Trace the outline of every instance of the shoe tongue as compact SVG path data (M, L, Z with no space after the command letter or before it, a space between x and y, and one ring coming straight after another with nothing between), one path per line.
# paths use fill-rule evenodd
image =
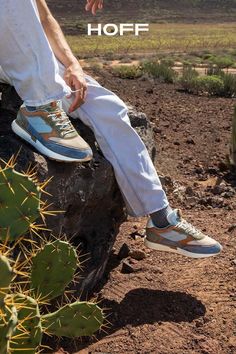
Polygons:
M39 107L36 108L40 110L45 110L50 113L55 111L56 110L61 108L61 106L60 101L52 101L54 102L50 102L49 104L39 106Z
M167 216L167 220L168 220L170 225L174 225L173 226L178 224L181 220L181 215L180 210L176 209L174 210Z

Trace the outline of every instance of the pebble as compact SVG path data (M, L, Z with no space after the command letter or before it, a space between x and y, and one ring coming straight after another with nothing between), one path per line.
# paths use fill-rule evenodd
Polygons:
M132 258L139 261L145 259L147 256L145 252L141 250L134 250L130 252L129 255Z
M231 232L235 230L236 228L236 224L232 224L228 229L228 232Z
M187 144L190 144L195 145L195 143L193 139L192 138L188 138L186 141Z
M121 260L128 257L130 252L130 248L129 247L125 242L121 247L118 254L118 258Z
M124 260L122 264L121 273L126 274L130 274L135 272L139 272L137 271L141 270L141 268L136 266L134 263L132 266L128 260Z
M147 88L146 91L146 93L151 94L153 94L154 90L153 92L153 88Z

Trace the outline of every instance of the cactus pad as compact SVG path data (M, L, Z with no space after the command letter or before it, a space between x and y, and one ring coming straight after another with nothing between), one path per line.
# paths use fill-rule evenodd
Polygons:
M28 176L17 172L11 167L5 167L4 169L0 169L0 240L6 240L13 241L28 231L31 225L40 215L40 190Z
M0 306L5 296L8 292L10 284L14 276L14 273L12 268L7 257L0 255Z
M12 338L10 345L10 349L12 354L22 353L23 354L35 354L36 351L41 343L42 338L42 334L41 319L39 310L37 302L32 298L21 294L17 294L13 296L13 301L18 313L18 325L16 330Z
M16 328L17 324L17 312L15 307L8 307L4 305L0 309L0 354L6 354L10 353L10 341Z
M103 323L104 318L102 309L99 308L97 304L93 303L85 302L74 302L76 303L69 304L63 307L57 311L53 313L42 316L42 324L45 329L47 333L58 336L65 336L71 338L82 336L89 336L93 335L96 331L100 329Z
M42 250L33 258L32 262L31 283L31 287L32 291L37 297L39 296L46 299L52 299L60 295L62 295L66 287L72 280L74 276L75 272L77 268L77 257L76 250L67 242L58 240L51 243L46 244Z

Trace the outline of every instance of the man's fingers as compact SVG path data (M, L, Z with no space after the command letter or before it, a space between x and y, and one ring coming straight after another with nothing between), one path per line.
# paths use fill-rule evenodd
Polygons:
M96 11L103 8L103 0L87 0L87 2L86 7L85 7L87 11L91 11L93 15L96 15Z
M87 87L85 86L81 86L80 88L76 89L74 93L73 93L75 96L73 101L69 109L69 113L73 112L73 111L81 106L85 101L87 94Z
M92 10L92 14L95 15L96 15L96 12L99 6L99 4L100 0L96 0L93 5Z
M82 96L81 96L83 103L85 102L87 95L87 87L84 87L82 92Z
M69 109L69 113L73 112L74 111L81 106L84 102L81 96L81 92L79 92L75 94L75 97Z

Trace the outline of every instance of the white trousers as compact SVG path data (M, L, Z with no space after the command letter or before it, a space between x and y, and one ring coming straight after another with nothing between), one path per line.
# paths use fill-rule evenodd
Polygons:
M74 118L79 118L93 130L97 141L105 157L113 166L118 184L124 197L129 213L134 216L144 216L164 208L168 205L168 201L145 145L130 124L127 107L122 100L110 91L104 88L96 81L87 75L88 92L86 102L78 109L70 115ZM27 105L34 106L45 104L53 100L62 99L64 109L67 113L73 97L69 99L65 96L71 91L63 79L63 65L56 60L39 19L36 6L34 0L0 0L0 81L13 85L20 96Z

